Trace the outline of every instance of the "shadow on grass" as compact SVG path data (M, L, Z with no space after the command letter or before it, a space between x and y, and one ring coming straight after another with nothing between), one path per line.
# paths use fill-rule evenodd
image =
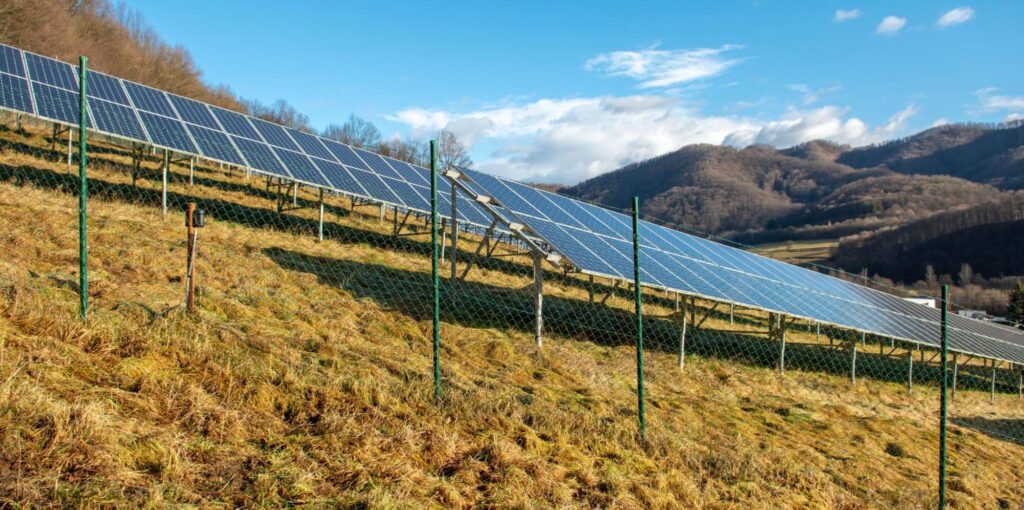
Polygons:
M973 417L954 417L949 419L950 423L959 426L973 429L993 438L1015 444L1020 446L1024 446L1024 420L1018 419L1009 419L987 418L977 416Z

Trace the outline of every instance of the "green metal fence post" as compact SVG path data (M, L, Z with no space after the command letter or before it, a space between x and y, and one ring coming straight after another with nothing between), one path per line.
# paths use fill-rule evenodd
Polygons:
M86 167L87 163L87 90L86 80L87 74L87 57L81 55L80 59L79 82L79 177L80 182L79 205L79 250L80 266L79 270L80 276L80 315L84 320L87 316L88 306L88 282L87 259L88 250L87 241L87 197L88 191Z
M440 338L439 309L440 298L439 287L439 273L438 262L439 258L438 235L437 165L437 148L435 140L430 140L430 149L431 191L431 233L432 255L432 289L433 341L433 364L434 396L436 401L440 401L441 397Z
M946 458L947 424L948 403L947 398L948 370L947 364L948 350L947 326L948 302L948 285L943 285L942 289L941 330L941 348L942 382L940 406L939 483L939 510L946 508Z
M644 375L643 330L640 272L640 251L638 227L639 205L638 196L633 196L633 214L632 219L633 241L634 277L635 309L636 319L636 335L637 388L639 429L641 441L645 441L646 437L645 416Z

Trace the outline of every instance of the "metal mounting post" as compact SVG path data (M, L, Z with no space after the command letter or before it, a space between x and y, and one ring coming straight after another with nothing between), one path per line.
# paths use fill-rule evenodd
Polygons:
M851 349L851 357L850 376L850 380L851 384L855 384L856 380L857 358L857 345L855 341L850 341Z
M440 401L441 395L440 338L440 325L439 321L440 301L438 261L438 244L437 240L438 228L437 185L437 172L436 163L437 159L436 140L430 140L430 147L431 228L432 264L432 310L433 320L432 324L433 346L433 365L434 395L435 401Z
M540 253L534 253L533 261L534 279L535 305L535 338L538 349L542 347L543 343L543 279L542 256Z
M957 391L958 373L959 366L958 361L958 353L954 352L953 355L953 370L952 374L951 395L950 395L952 399L955 399Z
M80 305L79 314L82 319L87 318L88 306L87 223L87 197L88 193L87 166L87 57L81 55L79 70L79 169L79 260L79 280ZM19 116L19 130L20 128L20 114Z
M946 456L948 403L947 398L947 380L948 372L947 367L948 345L947 323L948 299L948 286L943 284L942 288L941 331L941 363L942 373L941 380L940 421L940 435L939 484L939 509L946 509L945 491L946 485Z
M914 364L913 355L913 349L909 349L907 354L908 362L908 380L907 385L908 389L908 393L912 393L913 389L913 368Z
M681 321L682 319L680 334L678 357L678 368L684 368L685 362L685 355L686 339L688 327L688 319L684 305L684 310L680 311ZM677 296L677 310L678 308L678 294Z
M735 305L734 303L730 303L729 316L730 325L734 324L734 315Z
M168 183L169 161L170 159L169 150L165 149L162 168L162 203L163 215L166 216L168 209Z
M594 280L593 275L588 275L588 284L587 288L588 294L588 302L593 304L594 300ZM677 306L678 304L678 295L677 297Z
M779 372L785 374L786 338L788 326L784 318L780 315L778 315L779 323L779 328L778 333L780 342L779 363Z
M451 244L450 267L451 279L454 284L457 274L457 245L459 235L457 217L457 187L451 185L451 216L450 220L451 230Z
M194 158L190 158L189 181L189 185L191 188L194 184L194 174L195 162L195 158L193 157Z
M632 222L634 275L634 285L636 332L637 380L638 416L641 442L646 442L644 382L643 324L642 313L642 294L640 276L640 242L638 225L639 221L639 198L634 195L633 200Z
M68 167L72 166L72 141L73 129L68 127L68 142L67 161Z
M994 403L995 396L996 382L997 370L998 362L993 359L992 366L991 385L990 402Z
M325 208L324 199L324 189L320 187L319 192L319 198L318 237L318 241L322 242L324 237L324 212Z

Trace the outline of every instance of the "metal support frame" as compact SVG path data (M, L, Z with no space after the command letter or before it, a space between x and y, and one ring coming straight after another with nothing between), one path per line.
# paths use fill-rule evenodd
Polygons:
M685 363L685 353L686 339L688 331L688 317L685 309L687 305L684 305L684 309L680 311L679 307L678 295L677 293L676 308L680 313L681 321L681 325L678 354L678 368L683 370ZM686 298L684 298L684 303L686 303Z
M994 404L996 387L997 375L997 370L999 363L997 360L992 360L991 386L990 402Z
M170 151L165 148L162 167L162 205L163 215L166 216L168 211L168 176L170 160Z
M643 332L642 301L642 292L640 278L640 242L638 225L639 221L639 198L634 195L633 200L632 222L634 275L633 281L634 287L636 331L637 381L638 415L640 437L641 443L646 441L644 382L644 355Z
M87 178L87 88L87 57L81 55L79 69L79 178L79 253L79 285L80 303L79 314L82 319L86 319L88 312L88 281L87 208L88 183Z
M908 350L907 356L908 362L908 379L907 383L908 393L912 394L913 390L913 377L914 373L913 369L914 365L913 354L913 349Z
M297 203L298 195L299 184L297 181L293 181L292 186L292 197L293 207L297 207Z
M948 372L947 368L948 348L948 285L942 285L942 306L940 318L941 337L940 341L941 363L942 372L941 381L940 420L939 496L939 509L944 510L946 506L946 456L948 403L947 396L947 380Z
M782 316L778 316L780 329L778 332L780 344L779 359L779 370L783 375L785 372L786 338L787 334L788 324Z
M856 384L857 360L857 345L855 341L850 341L851 351L850 379L851 384Z
M318 241L322 242L324 238L324 216L325 208L324 193L324 189L320 187L319 192L319 203L318 226Z
M735 304L730 302L729 307L729 319L730 325L734 325L734 318Z
M959 370L958 353L954 352L953 355L953 367L951 387L951 399L955 399L957 391L958 374Z
M67 149L68 147L67 154L67 163L70 168L72 165L72 153L73 129L68 127L68 140Z
M195 163L195 159L194 157L189 160L190 164L189 173L189 185L191 188L194 184Z
M484 234L483 238L476 248L472 257L467 264L460 278L464 281L472 268L480 257L481 250L483 250L488 243L491 236L497 224L496 218L487 229Z
M535 253L533 259L534 282L535 304L535 337L537 349L540 349L543 345L543 275L542 258L540 253Z
M456 282L457 268L457 249L459 233L457 214L457 202L458 204L457 187L451 186L451 215L450 219L451 235L450 277L453 282Z

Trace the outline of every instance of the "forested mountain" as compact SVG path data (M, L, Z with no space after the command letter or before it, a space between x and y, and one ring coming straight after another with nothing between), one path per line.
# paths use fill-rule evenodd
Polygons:
M842 239L836 254L836 262L843 268L867 268L869 272L908 282L924 278L927 266L931 265L936 274L955 274L963 263L968 262L976 272L988 277L1024 274L1024 204L1024 191L1015 191L970 207L960 207L891 229Z

